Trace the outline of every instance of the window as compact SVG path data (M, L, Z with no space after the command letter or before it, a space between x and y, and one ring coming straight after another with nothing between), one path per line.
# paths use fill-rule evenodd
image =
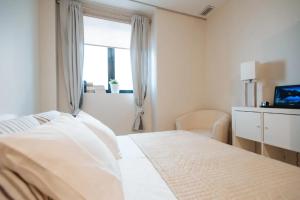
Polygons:
M84 55L83 78L86 82L91 82L95 85L103 85L108 93L110 92L109 80L114 79L118 81L119 85L120 93L132 93L133 88L132 81L130 54L130 49L131 25L123 23L116 22L95 18L84 16Z

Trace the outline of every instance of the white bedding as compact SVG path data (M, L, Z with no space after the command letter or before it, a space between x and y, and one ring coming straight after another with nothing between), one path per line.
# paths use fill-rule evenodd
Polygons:
M78 199L131 200L169 200L222 199L300 199L300 172L298 168L226 145L200 135L182 131L161 132L117 137L122 159L116 160L108 147L87 127L75 119L62 116L60 118L43 125L27 131L22 134L9 135L0 137L0 190L0 199L13 199L4 197L3 186L10 194L14 194L15 199L46 199L51 196L57 199ZM43 198L16 198L33 185L35 191L42 194ZM20 180L19 184L10 181ZM25 189L18 190L18 186Z
M118 141L120 150L122 155L122 159L118 160L121 172L124 192L125 198L127 200L176 200L176 198L160 175L150 162L132 140L127 136L118 136Z
M123 200L123 192L119 167L117 162L111 152L101 140L88 128L71 117L63 116L41 126L28 130L22 134L4 135L0 135L0 200L7 199L26 200L41 199L33 195L29 196L24 193L34 186L45 198L44 199L67 200ZM26 184L17 184L22 181ZM4 176L9 174L10 177ZM19 188L14 190L11 188Z

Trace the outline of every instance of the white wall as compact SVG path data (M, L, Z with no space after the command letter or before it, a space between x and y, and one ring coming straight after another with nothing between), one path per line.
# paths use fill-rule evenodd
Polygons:
M152 26L153 46L153 59L152 80L152 106L154 130L157 131L175 129L175 120L178 116L201 107L202 103L204 86L203 76L204 60L204 39L205 21L195 18L157 9L154 14Z
M240 63L245 61L256 60L262 64L259 68L261 75L260 80L262 87L258 89L263 93L261 99L266 99L272 102L274 91L274 86L278 84L300 84L300 78L300 0L290 0L286 1L280 0L230 0L222 7L213 12L207 21L205 62L205 103L206 107L221 109L229 112L232 105L242 105L242 84L240 80Z
M92 115L113 129L119 135L131 132L131 129L134 117L134 99L132 94L107 94L105 93L101 94L93 93L89 93L84 95L84 101L82 109L86 112Z
M117 135L121 135L125 134L132 133L132 128L133 122L135 115L135 109L134 98L133 94L117 94L95 93L88 93L84 95L84 99L83 103L82 110L90 114L96 118L100 120L114 130ZM144 121L145 131L148 132L152 130L151 118L151 114L150 97L147 97L145 104L145 110ZM65 89L60 87L59 110L65 112L69 112L65 92L64 94ZM60 81L63 81L62 75Z
M39 97L40 99L39 112L44 112L50 110L57 110L57 82L56 51L56 15L55 11L56 7L56 0L39 0L39 51L40 55L39 66Z
M0 104L0 114L7 113L12 113L22 115L36 112L38 108L38 46L38 0L13 0L0 0L0 25L1 29L0 46L0 83L1 87Z

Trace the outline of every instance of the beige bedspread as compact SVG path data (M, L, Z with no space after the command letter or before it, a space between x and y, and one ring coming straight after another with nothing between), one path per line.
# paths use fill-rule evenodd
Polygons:
M152 163L169 186L179 200L221 199L261 199L265 200L270 199L300 199L300 169L296 167L274 160L227 145L216 141L193 133L181 131L172 131L147 134L138 134L130 136L141 149Z

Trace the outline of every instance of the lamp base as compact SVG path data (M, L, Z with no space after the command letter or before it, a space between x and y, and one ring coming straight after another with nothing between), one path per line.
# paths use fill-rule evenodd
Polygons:
M256 107L257 105L257 85L255 80L245 80L247 81L243 81L243 106L248 107ZM249 85L252 86L251 90L251 94L250 96L248 95L249 91ZM249 97L251 98L249 101Z

